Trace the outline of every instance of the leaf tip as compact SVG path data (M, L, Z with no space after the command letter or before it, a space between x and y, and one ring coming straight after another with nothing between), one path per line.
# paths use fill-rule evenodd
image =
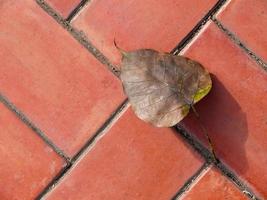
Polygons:
M115 37L113 41L114 45L119 52L124 56L128 55L126 54L128 53L119 47L118 46L116 42Z

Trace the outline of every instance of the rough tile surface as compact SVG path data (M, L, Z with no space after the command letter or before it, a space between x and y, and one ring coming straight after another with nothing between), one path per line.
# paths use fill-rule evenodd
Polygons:
M87 141L118 107L124 99L121 85L119 80L82 47L68 32L63 29L33 1L15 0L2 2L0 9L0 14L3 19L0 24L1 29L0 38L1 49L0 50L1 63L0 72L0 91L21 110L25 113L28 118L47 135L50 139L70 156L74 155L83 145Z
M206 173L202 175L194 186L179 199L184 200L244 200L248 199L240 190L224 176L218 172L215 168L211 168Z
M67 200L76 199L83 200L92 199L97 200L108 199L125 200L123 199L136 200L145 200L152 199L163 200L170 199L184 183L188 179L200 168L203 162L196 153L191 150L171 128L156 128L136 118L132 111L128 110L119 120L93 148L87 154L63 180L60 184L50 195L47 199L52 200Z
M110 60L118 64L120 59L120 56L113 43L115 37L119 46L126 50L131 50L139 48L151 48L162 51L171 51L193 28L200 20L215 4L217 0L182 0L178 1L174 0L167 0L163 1L157 0L130 0L126 1L116 0L92 0L74 21L73 25L84 32L97 48L101 50Z
M28 127L0 102L0 155L0 200L34 199L47 185L52 179L64 167L64 162L50 147L46 145L38 135L30 129Z
M232 32L239 37L240 40L249 48L256 53L256 54L267 62L267 1L261 0L246 0L242 1L231 1L224 11L219 14L218 18L222 23L224 25Z

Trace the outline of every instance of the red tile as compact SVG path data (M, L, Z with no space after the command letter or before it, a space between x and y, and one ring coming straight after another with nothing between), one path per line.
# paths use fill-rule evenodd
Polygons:
M241 41L249 48L253 51L259 56L267 62L267 10L267 1L259 0L244 0L242 1L231 1L224 11L219 14L218 19L231 31L240 38Z
M218 172L215 168L211 168L203 174L201 178L197 182L188 192L184 194L181 200L245 200L247 199L245 195L232 183L224 176Z
M143 200L152 199L163 200L170 199L184 183L189 178L200 168L203 162L196 153L191 150L177 134L175 131L169 128L156 128L138 119L129 109L109 131L85 156L65 178L55 190L48 196L48 199L60 200L75 199L83 200L92 199L96 200L109 199L123 200L127 199L131 200Z
M67 154L71 156L79 150L85 142L89 139L111 114L120 105L124 98L120 82L119 80L92 56L67 32L63 29L33 1L18 0L11 2L7 1L2 4L0 8L1 17L5 19L0 22L0 26L2 30L0 34L0 43L1 47L0 54L1 61L0 74L0 91L6 96L21 110L26 114L26 116L52 139L54 143L64 150Z
M0 200L30 199L34 199L46 186L51 180L60 171L64 164L64 161L48 146L40 138L0 102L0 170Z
M163 51L170 51L187 35L200 20L212 7L216 2L216 0L179 0L167 0L163 1L157 0L132 0L128 1L114 0L92 0L74 21L74 26L86 33L90 41L100 50L113 62L119 64L120 56L113 44L113 41L115 37L119 46L124 49L129 50L140 48L151 48Z
M47 3L54 9L64 17L67 18L68 16L71 12L72 11L77 7L81 0L46 0Z
M187 50L185 54L190 57L200 62L212 73L213 87L210 94L197 105L197 109L204 124L207 128L212 140L215 144L215 149L219 157L223 161L254 188L257 193L267 198L267 190L266 186L267 178L267 159L266 155L267 151L267 103L266 99L267 95L267 73L259 66L241 49L236 45L222 32L214 24L210 24L207 28L193 43ZM187 129L204 140L200 127L197 121L191 115L182 122Z

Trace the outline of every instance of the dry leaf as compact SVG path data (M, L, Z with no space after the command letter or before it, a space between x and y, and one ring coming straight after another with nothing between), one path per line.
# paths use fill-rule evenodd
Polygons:
M121 79L125 93L128 97L134 111L139 118L156 126L161 127L168 127L173 126L183 119L188 114L190 107L201 99L210 91L212 84L209 73L205 70L201 64L188 58L167 53L162 53L149 49L142 49L130 52L126 52L117 47L122 54Z

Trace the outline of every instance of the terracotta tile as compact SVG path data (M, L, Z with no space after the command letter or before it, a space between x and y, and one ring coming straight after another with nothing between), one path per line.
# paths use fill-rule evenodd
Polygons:
M48 146L29 128L1 103L0 104L0 158L0 200L33 199L40 193L56 174L60 171L64 164L64 161Z
M192 188L180 199L185 200L245 200L247 199L245 195L232 183L224 176L214 168L212 168L207 171L202 176Z
M260 194L267 198L267 190L266 186L267 178L267 159L266 155L267 151L267 108L267 75L265 71L252 60L249 58L245 52L229 40L226 35L219 30L216 25L210 24L208 28L199 36L187 50L185 54L190 57L202 63L212 74L213 84L213 88L210 94L197 105L197 109L204 124L207 128L212 140L215 144L215 148L219 158L232 168L239 175L244 179ZM203 137L200 127L192 115L191 115L182 122L188 130L206 141Z
M54 9L64 17L67 18L70 13L77 7L81 0L46 0L47 3Z
M27 117L61 148L71 157L95 132L121 103L124 98L120 82L119 80L92 56L67 32L63 29L33 1L17 0L19 1L8 1L3 3L0 8L2 20L0 24L2 28L0 35L1 50L0 51L1 62L0 73L0 91L21 110L25 113Z
M200 168L203 162L196 153L191 150L171 128L156 128L136 118L132 111L128 110L111 129L87 154L65 178L61 183L50 195L48 199L76 199L83 200L92 199L96 200L108 199L125 200L123 199L143 200L152 199L163 200L170 199L184 183L189 178Z
M120 56L113 44L113 41L115 37L119 46L124 49L129 50L140 48L151 48L162 51L171 51L193 28L200 20L212 7L218 1L214 0L182 0L178 1L174 0L167 0L163 1L155 0L149 0L145 1L141 0L132 0L128 1L112 0L108 1L104 0L92 0L74 21L74 26L84 32L96 47L100 50L113 62L119 64Z
M231 1L224 11L219 14L218 19L231 31L240 38L241 41L249 48L253 51L259 56L267 62L267 10L267 1L259 0L244 0L242 1Z

